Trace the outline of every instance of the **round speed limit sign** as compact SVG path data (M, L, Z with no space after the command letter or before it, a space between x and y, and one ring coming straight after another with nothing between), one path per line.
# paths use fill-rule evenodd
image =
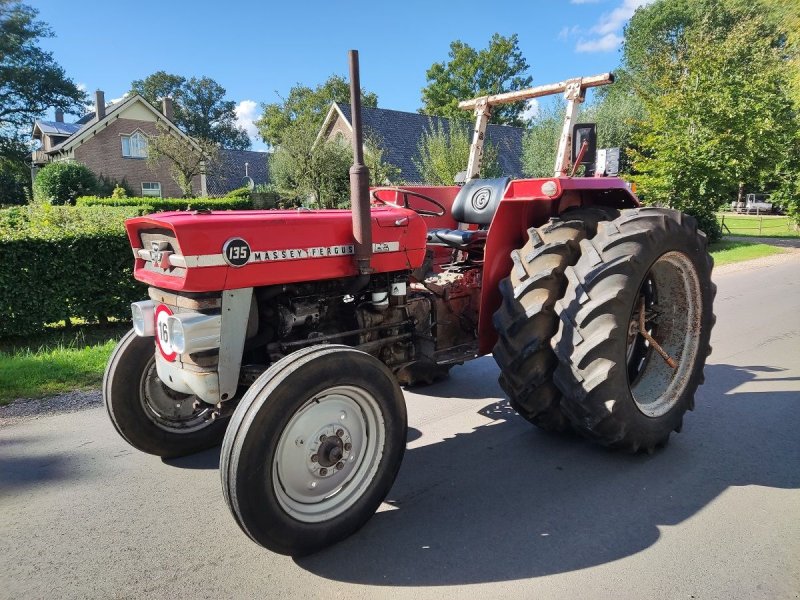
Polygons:
M167 321L169 317L173 314L168 306L161 304L156 307L155 314L156 344L163 358L171 362L175 360L177 356L177 352L172 347L169 329Z

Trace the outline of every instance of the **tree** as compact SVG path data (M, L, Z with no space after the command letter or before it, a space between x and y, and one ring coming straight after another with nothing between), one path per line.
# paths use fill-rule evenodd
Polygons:
M218 147L216 143L207 139L195 139L192 144L161 123L157 125L159 131L158 135L148 138L148 164L157 165L163 160L168 161L171 176L181 189L185 198L194 197L193 179L205 172L206 165L215 161L218 155Z
M435 63L426 71L427 86L422 89L422 113L458 119L471 119L471 113L457 107L459 101L481 96L523 89L531 85L532 77L526 74L529 67L518 46L518 37L515 33L507 38L495 32L486 49L476 50L458 39L450 44L449 61ZM520 126L524 125L522 114L525 108L525 102L494 106L491 119L492 123Z
M309 122L319 128L328 110L333 102L349 104L350 100L349 84L342 76L332 75L324 83L313 88L298 84L291 88L288 97L277 103L262 103L262 117L255 123L261 136L267 144L276 147L282 143L285 132L295 124ZM377 94L361 89L363 107L377 107Z
M419 159L412 159L424 183L431 185L453 185L456 175L465 169L468 163L471 143L471 129L466 123L454 119L448 123L438 120L431 119L427 130L418 144ZM498 155L496 147L487 140L484 145L484 150L481 171L481 176L486 178L495 177L502 175L497 159Z
M20 140L22 135L29 133L32 121L50 108L57 107L68 112L83 105L87 97L65 73L62 67L56 63L51 52L43 51L38 44L41 39L54 36L51 30L44 22L36 20L37 10L15 0L0 0L0 141Z
M248 149L252 146L247 132L236 124L235 101L225 100L226 89L210 77L188 78L159 71L143 79L132 81L131 91L139 94L157 107L161 108L161 100L166 97L172 97L174 108L173 121L181 130L192 138L210 141L225 148L243 150Z
M748 5L735 0L713 0L668 2L661 0L640 10L634 15L626 32L624 55L626 64L647 110L647 127L641 129L636 139L641 149L634 154L634 167L639 173L637 180L642 197L649 203L662 203L688 212L701 220L701 227L714 238L720 233L713 212L740 192L745 185L762 188L774 174L781 159L792 146L796 130L796 123L789 97L786 65L778 41L781 34L762 16L759 5Z
M349 169L352 159L349 146L336 140L321 140L315 144L318 128L310 121L302 121L291 126L281 143L269 158L269 171L276 190L284 203L296 206L312 203L319 208L334 208L347 206L349 195Z

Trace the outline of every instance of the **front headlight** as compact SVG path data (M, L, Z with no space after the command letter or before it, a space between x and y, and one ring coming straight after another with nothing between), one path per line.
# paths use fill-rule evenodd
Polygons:
M132 322L135 333L139 336L145 337L154 336L155 332L155 315L154 317L155 304L152 300L136 302L131 304L132 318Z
M177 313L167 318L171 346L179 354L190 354L220 348L221 315L207 315L199 313Z

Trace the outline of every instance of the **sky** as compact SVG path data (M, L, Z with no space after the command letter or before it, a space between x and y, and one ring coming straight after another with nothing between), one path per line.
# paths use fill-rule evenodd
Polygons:
M210 76L227 90L227 98L236 102L239 122L251 134L255 149L264 149L252 123L259 116L261 103L279 101L297 82L314 88L333 74L347 75L347 49L359 49L362 87L378 94L380 107L410 112L420 108L426 70L435 62L447 60L450 42L458 39L476 48L486 48L493 33L518 34L520 49L527 60L534 85L611 71L619 64L622 29L636 8L652 0L507 0L445 2L410 0L397 2L350 0L304 1L135 0L26 0L52 28L56 37L41 42L74 81L89 92L102 88L108 101L121 97L130 87L130 82L160 70L184 76ZM537 105L531 104L528 115L534 115Z

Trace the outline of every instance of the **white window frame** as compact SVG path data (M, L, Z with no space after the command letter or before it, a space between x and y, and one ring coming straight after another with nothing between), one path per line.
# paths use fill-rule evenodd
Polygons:
M148 154L148 140L146 135L138 130L130 134L121 136L121 142L122 156L126 158L135 158L140 159L147 158Z
M142 194L143 197L155 197L162 198L162 190L160 182L141 182ZM154 186L152 187L145 188L145 186Z

